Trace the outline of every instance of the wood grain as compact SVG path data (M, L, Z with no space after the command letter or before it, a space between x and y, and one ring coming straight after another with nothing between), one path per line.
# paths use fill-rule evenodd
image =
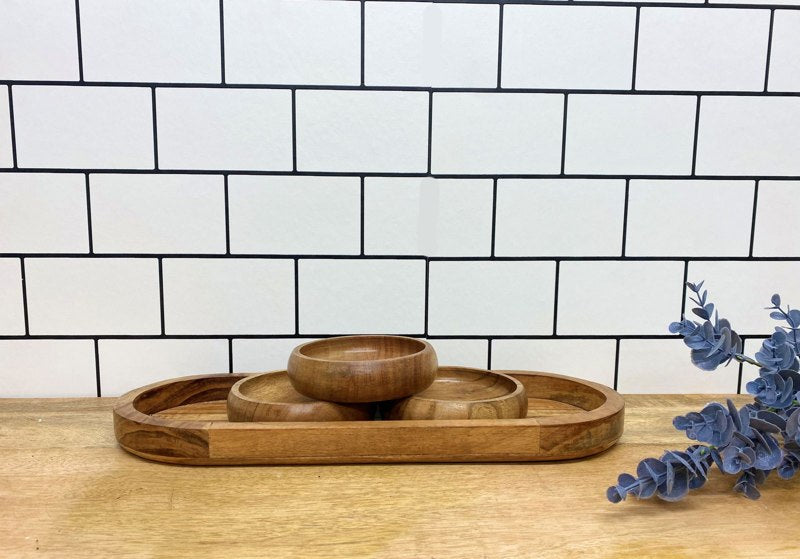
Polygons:
M144 458L168 463L202 465L361 463L396 462L482 462L550 460L579 458L600 452L613 445L622 433L624 417L624 402L616 392L602 385L547 373L508 371L509 375L521 378L520 382L531 385L539 398L556 400L581 407L581 411L558 416L499 419L258 423L218 421L215 416L192 419L187 414L169 415L168 410L227 398L231 386L250 375L237 374L191 376L160 382L130 392L120 398L114 409L114 429L122 448Z
M364 403L398 399L422 391L434 381L438 365L436 355L431 345L427 341L401 336L344 336L313 341L299 346L290 353L287 369L291 382L297 391L314 399L348 403Z
M700 557L795 558L800 534L797 513L800 503L800 477L787 482L772 476L763 488L761 501L750 502L731 492L733 478L714 471L710 483L682 502L642 501L612 505L605 500L605 490L621 471L632 471L642 457L660 455L667 448L685 448L690 441L671 427L671 418L726 396L626 396L626 430L616 447L591 458L564 462L474 464L417 464L198 468L172 466L144 461L120 449L113 435L110 419L114 399L0 400L0 501L4 506L0 530L0 556L11 558L193 558L198 557L363 558L523 558L527 557L680 558ZM740 405L750 398L734 397ZM214 404L224 412L224 400Z
M231 421L366 421L371 420L374 414L374 406L370 404L344 404L312 399L297 392L291 384L286 371L275 371L254 375L240 380L233 385L227 398L227 419Z
M443 419L506 419L526 417L528 400L523 385L512 377L491 371L462 367L439 367L435 382L422 392L389 404L385 408L384 416L390 420L399 420L422 419L426 420Z

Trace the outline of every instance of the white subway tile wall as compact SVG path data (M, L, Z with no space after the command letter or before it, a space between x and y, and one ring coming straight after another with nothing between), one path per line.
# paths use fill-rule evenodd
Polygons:
M192 373L284 369L290 348L310 338L357 333L393 333L431 339L442 364L547 370L603 382L624 392L733 392L741 389L736 365L707 375L691 367L687 348L666 327L686 311L684 282L705 280L712 299L753 350L774 325L763 309L774 292L799 305L800 250L792 226L800 207L800 0L703 0L553 3L531 0L498 1L256 0L0 0L0 397L113 395L154 380Z

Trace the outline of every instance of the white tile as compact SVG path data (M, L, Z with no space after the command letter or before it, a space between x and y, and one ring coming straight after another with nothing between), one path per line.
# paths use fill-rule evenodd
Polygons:
M81 0L80 5L82 57L85 80L147 82L219 82L221 78L219 1L211 0L176 1L172 0L129 0L125 2L109 2L105 0Z
M557 173L560 169L564 96L555 94L483 93L437 93L433 95L432 150L432 168L434 173Z
M787 224L793 222L800 213L800 181L760 181L758 188L757 214L755 220L755 225L753 249L753 256L800 256L800 245L792 231L787 231Z
M410 334L424 332L425 263L420 260L332 260L310 259L299 261L299 325L301 333L324 334L356 334L377 333Z
M93 340L0 340L0 397L8 398L27 397L96 397L96 377L94 347Z
M296 95L297 169L303 171L424 172L427 168L428 93L424 92L299 90Z
M365 253L370 254L401 254L439 256L489 256L491 251L492 208L493 184L491 179L384 178L365 178Z
M557 334L566 335L595 335L668 334L668 323L680 319L680 301L682 292L683 262L669 261L565 261L560 263L558 318Z
M370 85L431 86L436 87L494 87L497 83L499 6L489 4L436 4L429 2L367 2L365 10L365 84Z
M88 252L88 232L85 176L81 174L0 173L0 252L52 253L65 252L77 253Z
M14 258L0 258L0 335L21 335L25 334L23 307L22 282L20 259Z
M675 339L649 340L631 340L627 339L620 342L620 351L617 390L624 394L647 393L670 394L725 394L736 393L738 378L738 366L732 364L727 367L721 367L712 372L703 371L695 367L690 360L690 350L681 340Z
M502 179L498 181L495 254L501 256L617 256L621 254L625 185L625 180L537 179Z
M800 127L800 97L760 97L708 96L701 99L696 171L699 174L741 175L800 175L800 159L796 155L800 149L800 135L796 132Z
M278 334L294 332L294 263L289 259L165 259L163 263L165 326L166 334Z
M268 339L233 339L233 372L263 372L286 369L290 353L298 345L314 340L314 338L272 338Z
M156 259L92 258L28 258L25 262L30 333L34 335L99 335L156 334L160 332L158 269Z
M800 91L800 58L797 54L800 50L800 11L792 10L776 10L774 16L768 85L769 91Z
M707 90L762 91L764 84L770 15L768 10L671 8L642 8L640 15L636 78L636 89L655 90Z
M102 396L118 396L138 387L176 377L199 374L224 373L229 372L228 351L228 341L224 339L149 339L145 340L100 340L98 344L101 392Z
M0 21L0 79L9 80L75 80L79 79L75 0L1 0L0 11L3 15Z
M158 88L157 92L158 138L159 164L161 168L173 169L280 170L292 170L292 156L291 90Z
M740 334L749 335L768 335L773 331L776 324L769 316L770 297L775 293L782 295L783 305L789 304L794 308L800 306L800 284L797 280L800 275L800 262L786 262L696 261L689 263L688 281L695 283L705 281L703 287L708 290L708 301L715 304L720 317L729 318L732 328ZM686 313L693 316L691 310L695 305L688 301L688 291Z
M225 253L224 181L222 176L195 175L92 174L90 180L93 244L96 253Z
M437 359L440 367L445 366L459 366L486 369L488 365L488 340L476 339L427 339L426 341L432 345L437 355Z
M492 341L492 369L497 370L529 370L561 374L601 383L613 388L616 345L615 340L585 340L573 339L523 340L498 339Z
M282 254L358 254L360 250L360 181L358 177L264 176L230 176L229 181L229 211L231 252L239 254L257 253Z
M359 3L346 1L296 1L274 0L267 2L252 0L226 0L224 4L225 60L226 82L233 83L311 84L359 85L360 81L360 55L361 20Z
M10 118L9 87L0 88L0 167L13 167L13 155L11 131Z
M626 255L632 256L748 256L753 201L754 181L654 180L632 180L630 184L628 208ZM712 220L698 218L694 209L712 207L724 200L725 211Z
M437 335L531 335L552 333L555 263L545 261L527 262L488 261L436 261L430 263L429 276L429 334Z
M636 10L632 7L618 7L522 5L506 5L504 9L503 36L502 87L586 89L627 89L631 87Z
M740 4L759 5L763 4L770 5L797 5L797 0L707 0L712 4L722 3L729 4Z
M565 172L570 173L586 173L609 174L621 173L640 174L687 174L691 171L696 103L696 98L692 96L624 95L570 95L568 105Z
M151 91L147 88L48 86L13 86L16 141L19 166L39 168L117 168L152 169L154 159Z

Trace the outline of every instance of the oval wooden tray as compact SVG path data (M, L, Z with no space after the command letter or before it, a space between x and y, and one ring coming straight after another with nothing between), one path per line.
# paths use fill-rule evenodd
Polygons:
M233 384L248 374L222 374L185 377L156 383L131 391L120 398L113 411L116 438L124 449L139 456L160 462L199 465L377 463L394 462L494 462L560 460L590 456L611 447L623 433L624 401L618 393L603 385L554 374L522 371L501 371L516 378L525 386L529 399L527 418L522 419L450 420L236 423L227 421L225 401Z

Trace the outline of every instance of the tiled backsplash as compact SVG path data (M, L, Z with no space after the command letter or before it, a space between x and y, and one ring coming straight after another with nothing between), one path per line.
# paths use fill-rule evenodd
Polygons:
M774 291L800 306L800 247L793 229L800 211L800 3L662 3L566 1L448 2L205 0L0 0L0 396L112 395L161 378L196 372L269 370L283 367L290 348L306 339L345 333L395 333L431 338L443 363L502 368L534 368L590 378L629 392L734 392L754 372L733 366L710 374L692 368L684 345L665 328L682 313L685 279L706 279L714 301L744 336L750 353L772 326L763 308Z

